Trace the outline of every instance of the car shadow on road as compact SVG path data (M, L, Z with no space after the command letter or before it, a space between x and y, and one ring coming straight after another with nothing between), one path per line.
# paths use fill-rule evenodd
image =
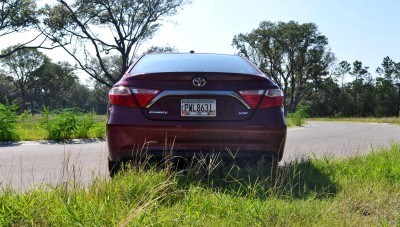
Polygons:
M179 185L183 188L189 188L194 185L207 188L236 196L250 197L262 199L269 197L305 199L311 197L323 199L335 196L338 190L338 185L331 181L331 177L320 169L309 159L294 161L283 166L273 166L267 161L262 160L254 163L244 162L230 162L226 163L213 161L214 163L203 161L199 164L198 160L188 165L190 166L180 170L179 178Z
M10 147L19 146L23 143L20 142L8 141L4 142L0 142L0 147Z

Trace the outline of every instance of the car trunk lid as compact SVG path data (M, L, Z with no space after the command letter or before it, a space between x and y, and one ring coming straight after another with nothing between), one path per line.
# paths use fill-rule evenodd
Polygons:
M239 91L258 90L263 91L269 88L277 88L274 83L262 75L222 73L187 72L186 73L179 72L177 73L162 73L140 74L130 76L126 78L130 87L135 88L152 89L156 89L161 91L153 100L148 103L146 107L141 110L148 119L159 120L186 121L226 121L245 120L250 118L253 114L256 108L249 105L243 96ZM200 78L204 80L204 84L196 84L195 80Z

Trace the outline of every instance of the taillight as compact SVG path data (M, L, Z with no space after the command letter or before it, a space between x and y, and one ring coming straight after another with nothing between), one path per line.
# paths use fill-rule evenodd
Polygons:
M117 105L129 107L137 107L136 103L135 102L131 91L129 87L117 86L119 87L114 87L109 91L109 95L110 103L113 105Z
M252 90L239 91L239 93L243 99L247 102L252 109L258 108L257 107L260 102L259 109L260 108L266 108L278 106L282 106L283 104L283 100L284 98L282 90L278 89L270 89L266 90Z
M109 97L111 104L129 107L138 107L137 102L139 106L139 107L143 108L160 92L159 90L147 89L140 89L136 88L130 89L132 88L121 86L117 86L119 87L114 87L110 90L109 95ZM135 101L135 97L136 98L137 104Z
M132 89L132 91L140 107L142 108L146 107L147 104L160 92L159 90L147 89L139 89L135 88L137 89Z
M264 93L264 90L246 90L244 91L239 91L239 93L243 99L247 102L252 109L255 109L259 103L261 98Z
M259 108L260 108L279 107L283 105L284 95L282 90L278 89L268 89L270 90L266 90L266 92L260 105Z

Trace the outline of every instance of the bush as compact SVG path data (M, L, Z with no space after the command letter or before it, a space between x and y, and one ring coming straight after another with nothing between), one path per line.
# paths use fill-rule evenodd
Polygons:
M0 103L0 141L15 141L19 139L19 137L16 131L18 124L17 126L18 121L17 110L18 107L14 104L10 104L7 100L5 104Z
M98 126L96 130L96 138L100 139L104 139L105 138L106 130L105 125L100 125L102 126Z
M302 106L298 106L297 110L293 113L289 114L288 116L293 124L296 126L302 126L305 122L305 120L308 116L308 111L309 107L308 106L304 106L300 105Z
M41 113L43 118L40 123L43 128L48 131L48 138L51 139L58 140L71 138L72 133L76 130L77 126L77 122L74 114L72 110L66 109L57 110L53 112L49 112L49 108L44 107Z
M83 114L85 113L80 113L78 119L77 118L77 123L76 134L78 138L88 138L89 130L94 126L95 122L93 118L94 114L95 113L91 112L89 113Z
M82 111L75 109L62 109L50 112L48 108L44 107L42 113L42 119L40 123L41 127L48 131L48 138L55 140L69 139L74 137L83 138L87 138L90 130L94 126L95 122L93 118L94 114L93 112L89 113L83 113Z

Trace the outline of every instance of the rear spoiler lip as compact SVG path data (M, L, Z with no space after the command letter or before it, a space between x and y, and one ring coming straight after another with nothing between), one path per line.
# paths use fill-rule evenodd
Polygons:
M126 74L125 74L124 78L132 78L137 79L139 80L144 79L148 76L155 75L161 76L174 75L187 76L191 77L209 75L233 76L240 76L242 80L252 80L257 79L261 80L270 79L264 74L248 74L238 73L218 72L197 72L193 71L195 72L162 72L146 73ZM212 78L207 79L209 80L213 80L214 78ZM229 80L229 79L224 78L224 79ZM231 79L234 80L238 80L236 79ZM215 78L216 79L216 80L219 78Z

